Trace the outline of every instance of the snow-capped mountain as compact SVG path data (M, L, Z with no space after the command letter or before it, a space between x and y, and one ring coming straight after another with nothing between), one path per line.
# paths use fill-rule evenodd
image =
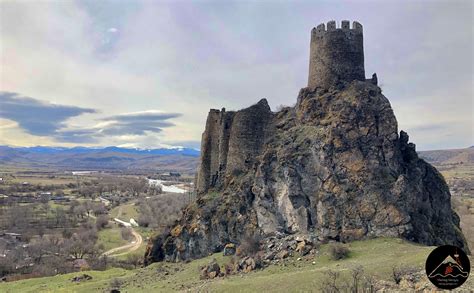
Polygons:
M194 171L200 152L196 149L181 147L150 149L126 148L113 146L109 147L74 147L70 148L62 147L48 147L44 146L28 147L20 147L0 146L0 165L20 166L29 167L52 167L75 170L88 169L166 169L177 169Z

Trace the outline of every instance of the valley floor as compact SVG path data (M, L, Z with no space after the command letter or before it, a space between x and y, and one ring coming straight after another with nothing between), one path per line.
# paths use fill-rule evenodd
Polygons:
M203 292L320 292L322 283L327 277L326 273L330 270L341 272L341 279L348 278L351 270L358 266L362 266L366 274L372 276L378 280L392 281L392 267L415 268L419 271L423 270L427 256L434 248L407 242L399 239L387 238L379 238L354 242L349 245L351 252L349 258L337 261L329 259L328 245L323 245L320 251L313 259L305 260L297 260L297 256L292 257L277 265L272 265L262 270L257 270L253 272L208 280L199 280L199 267L208 264L214 257L221 266L230 261L230 257L225 257L220 253L187 263L156 263L144 268L134 270L114 269L103 271L90 271L5 283L0 283L0 292L110 292L111 284L121 284L120 292L174 292L178 291ZM71 279L82 274L89 274L93 279L72 283ZM472 277L461 288L465 290L474 290L474 281ZM432 285L428 283L428 289L435 289Z

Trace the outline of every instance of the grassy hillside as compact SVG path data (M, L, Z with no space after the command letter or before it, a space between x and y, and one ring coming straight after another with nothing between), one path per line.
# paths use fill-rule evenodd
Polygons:
M103 245L104 251L127 244L129 244L127 240L122 239L120 227L114 227L110 228L104 229L98 232L98 243Z
M441 165L452 164L474 164L474 146L468 148L462 149L438 150L426 151L422 151L418 152L421 157L429 162L433 164Z
M380 238L370 240L354 242L350 244L351 253L349 259L334 261L329 258L328 245L323 245L319 254L309 261L299 261L294 257L279 265L272 265L266 269L244 274L210 280L199 280L199 267L208 263L212 258L216 258L220 266L229 261L229 257L225 257L220 253L188 263L155 263L148 267L130 271L119 269L113 269L105 271L91 271L83 272L92 276L93 280L72 283L70 279L83 273L74 273L52 277L40 278L0 284L0 292L104 292L110 288L111 281L115 279L122 283L121 292L169 292L181 290L223 292L254 292L271 291L276 292L317 291L328 269L340 271L343 277L348 276L350 269L359 265L363 266L368 275L372 275L379 279L390 280L393 266L414 267L422 268L428 254L433 248L407 242L399 239L387 238Z

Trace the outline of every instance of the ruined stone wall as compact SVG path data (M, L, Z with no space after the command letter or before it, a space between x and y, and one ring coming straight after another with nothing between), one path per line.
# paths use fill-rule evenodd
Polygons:
M196 185L196 190L199 194L204 190L208 189L212 182L212 177L215 175L219 168L219 133L220 111L215 109L211 109L208 115L206 122L205 130L202 136L201 147L201 153L200 164L197 176Z
M226 185L226 179L239 172L245 172L251 165L261 149L264 141L266 128L273 116L266 100L262 100L258 103L248 108L235 112L226 112L224 108L221 111L213 109L209 112L205 130L202 136L201 155L201 163L198 171L196 183L196 190L199 195L208 192L211 188L220 189Z
M226 175L230 177L244 173L248 171L254 163L256 158L260 153L263 146L266 135L267 127L273 116L266 100L263 99L256 104L248 108L238 111L235 115L229 142L229 150L228 154Z
M329 21L326 27L324 23L319 25L311 31L310 54L310 59L308 83L308 87L312 88L317 87L328 88L336 85L341 82L350 82L354 80L365 81L363 42L363 32L362 25L354 21L351 29L348 21L342 21L341 28L336 28L336 21Z
M229 141L234 118L235 112L225 112L224 107L221 112L219 130L219 164L218 175L212 187L220 187L224 184L224 180L226 171L229 146Z

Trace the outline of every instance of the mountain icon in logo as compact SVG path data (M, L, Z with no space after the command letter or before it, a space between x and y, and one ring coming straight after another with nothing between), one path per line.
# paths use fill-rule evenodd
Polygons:
M448 276L457 278L458 277L462 277L467 278L469 274L469 273L464 271L460 262L457 261L450 256L452 255L448 255L428 276L429 278L440 277L448 277Z
M470 264L469 259L462 249L458 247L450 245L443 245L433 250L429 255L426 261L425 270L429 280L437 287L443 289L454 289L462 285L466 281L469 276L470 270Z

